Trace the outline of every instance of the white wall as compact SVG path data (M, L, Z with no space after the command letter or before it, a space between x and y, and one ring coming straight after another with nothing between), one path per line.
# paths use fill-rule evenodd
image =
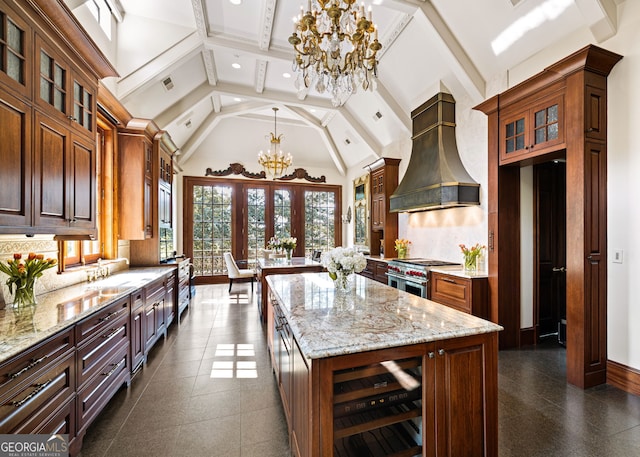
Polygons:
M534 227L534 205L533 182L533 166L523 167L520 171L520 244L521 248L520 255L521 285L520 283L521 311L521 328L531 328L534 322L533 289L533 272L534 241L533 237Z
M640 191L636 182L640 172L640 139L638 132L640 121L640 1L627 1L619 6L619 34L602 46L624 56L613 70L608 80L608 253L608 359L640 370L640 310L638 294L633 281L638 279L640 268L640 212L636 205L640 198ZM623 264L612 263L614 250L623 250Z

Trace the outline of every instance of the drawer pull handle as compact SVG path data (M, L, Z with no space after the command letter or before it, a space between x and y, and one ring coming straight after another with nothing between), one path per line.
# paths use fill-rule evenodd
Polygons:
M105 339L109 339L119 333L122 327L118 328L111 328L111 333L104 335L101 336Z
M435 357L435 353L433 351L429 351L431 352L428 352L428 357L429 359L433 359Z
M108 313L106 316L99 319L99 322L105 322L110 320L114 317L118 315L120 313L120 309L119 311L116 311Z
M51 378L43 383L34 385L35 389L28 395L26 397L19 401L14 401L10 404L16 407L20 407L32 398L49 385L52 382Z
M441 280L446 282L455 284L457 282L453 279L447 278L441 278Z
M443 349L439 349L438 351L438 355L443 356L445 355L445 350Z
M106 377L110 377L113 373L117 371L120 366L125 362L125 359L122 359L121 361L116 364L111 364L112 368L113 367L110 371L106 373L102 373L102 375Z
M32 359L31 361L28 365L19 371L15 373L9 375L9 378L13 380L17 378L23 374L36 366L42 362L50 356L46 355L36 360Z

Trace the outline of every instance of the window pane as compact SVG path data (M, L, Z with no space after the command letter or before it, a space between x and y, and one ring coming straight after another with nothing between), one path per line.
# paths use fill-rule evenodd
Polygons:
M224 273L224 263L222 259L222 254L231 250L231 234L232 188L225 186L194 186L193 193L193 203L194 217L193 234L194 240L202 240L202 246L197 245L194 241L193 260L196 275L205 276ZM203 222L195 222L200 219ZM200 250L196 249L201 246Z
M247 190L247 213L248 217L247 224L247 242L248 248L247 259L250 268L255 268L257 260L260 250L264 248L266 244L265 234L266 230L265 214L266 196L265 189L261 188L250 189Z
M291 195L289 190L279 189L274 192L274 236L277 238L282 238L291 236Z
M327 251L335 246L335 232L336 222L335 217L336 213L335 208L335 192L330 192L305 191L305 256L310 257L314 250Z

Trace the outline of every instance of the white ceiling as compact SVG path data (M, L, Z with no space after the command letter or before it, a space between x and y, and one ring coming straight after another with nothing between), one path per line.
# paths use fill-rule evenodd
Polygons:
M552 47L571 34L584 33L596 44L616 34L617 0L372 0L373 16L383 48L380 58L377 90L353 94L341 108L333 108L328 97L311 90L303 97L297 96L293 77L287 80L282 74L292 71L293 51L287 40L293 29L291 18L298 13L301 2L294 0L243 0L239 6L224 0L106 0L112 5L120 6L124 14L115 39L115 65L121 77L117 80L115 93L134 116L154 119L161 128L168 130L181 152L181 163L203 154L221 154L232 162L246 163L249 169L255 170L257 151L268 147L267 135L274 129L272 107L278 106L278 132L284 134L283 149L293 154L295 167L332 168L343 174L349 166L379 157L386 146L411 136L410 112L435 93L434 88L446 86L456 98L465 97L477 104L487 97L486 88L488 80L548 47ZM496 55L490 43L504 32L515 39L505 50ZM85 8L83 0L65 0L72 10ZM167 92L162 83L169 76L175 86ZM240 63L241 69L233 69L232 63Z

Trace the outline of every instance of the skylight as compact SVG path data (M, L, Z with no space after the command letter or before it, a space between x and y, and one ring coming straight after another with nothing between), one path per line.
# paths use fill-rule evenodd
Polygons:
M111 27L112 23L111 21L112 13L110 8L105 0L88 0L86 3L87 7L98 23L103 31L106 35L109 40L111 40Z
M546 0L546 1L523 16L518 19L503 31L491 43L493 51L496 56L507 50L512 45L519 40L528 32L538 27L546 21L550 21L554 20L562 14L573 2L573 0Z

